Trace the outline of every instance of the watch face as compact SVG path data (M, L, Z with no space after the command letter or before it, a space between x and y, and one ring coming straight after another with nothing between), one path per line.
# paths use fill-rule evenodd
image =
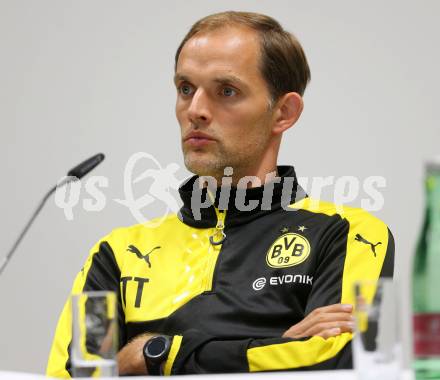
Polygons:
M165 353L167 346L167 338L166 338L162 336L151 338L146 347L146 351L147 357L151 358L151 359L155 358L159 358Z
M161 335L159 336L155 336L148 340L145 345L143 351L145 362L147 368L148 374L153 375L162 375L162 363L167 359L170 348L172 342L172 338L168 336Z

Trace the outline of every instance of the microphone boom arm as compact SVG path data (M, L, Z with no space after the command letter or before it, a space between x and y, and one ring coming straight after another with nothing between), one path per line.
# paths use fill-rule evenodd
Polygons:
M58 185L56 185L50 189L40 202L37 208L34 212L31 218L26 225L20 234L12 247L8 253L3 259L0 265L0 275L1 275L7 264L12 256L25 235L35 219L38 215L50 196L56 191Z
M71 182L71 181L80 179L92 170L104 160L105 156L101 153L99 153L81 163L74 168L70 170L65 178L58 184L52 187L46 194L40 202L37 208L32 215L30 219L18 237L11 249L3 259L0 258L0 275L1 275L9 261L12 256L29 229L35 219L38 215L50 196L55 192L58 187L63 186Z

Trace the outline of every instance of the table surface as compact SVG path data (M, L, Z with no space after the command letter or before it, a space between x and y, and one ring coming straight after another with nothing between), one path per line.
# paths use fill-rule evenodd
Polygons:
M349 370L338 370L336 371L325 371L303 372L280 372L272 373L268 372L264 373L242 374L200 375L188 375L183 377L184 380L200 380L204 379L211 380L239 380L254 379L258 380L281 379L332 380L357 380L356 372ZM0 371L0 380L39 380L50 379L43 375L15 372L10 372ZM413 375L411 371L403 371L400 380L410 380L414 379ZM129 377L129 379L140 380L151 380L151 377Z

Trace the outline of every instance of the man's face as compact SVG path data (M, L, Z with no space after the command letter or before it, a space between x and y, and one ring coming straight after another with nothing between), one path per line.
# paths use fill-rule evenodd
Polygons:
M233 166L235 176L255 175L269 155L273 154L270 144L271 138L272 113L269 109L269 91L259 69L260 56L258 36L255 32L246 28L234 27L226 27L214 31L198 34L187 41L180 54L176 69L175 82L177 89L176 113L181 129L183 153L186 167L192 172L201 175L208 175L218 178L222 177L224 167Z

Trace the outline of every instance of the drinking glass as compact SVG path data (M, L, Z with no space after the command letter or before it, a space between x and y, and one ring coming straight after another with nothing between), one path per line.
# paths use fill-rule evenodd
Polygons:
M85 292L72 296L72 332L71 359L72 373L73 377L117 377L118 373L116 357L118 347L117 314L116 293L109 291L92 291Z
M361 281L356 283L354 287L355 297L355 311L356 327L352 344L353 350L354 367L360 380L376 380L380 379L395 380L399 379L401 367L402 344L399 321L398 299L395 285L391 279L382 279L378 281Z

